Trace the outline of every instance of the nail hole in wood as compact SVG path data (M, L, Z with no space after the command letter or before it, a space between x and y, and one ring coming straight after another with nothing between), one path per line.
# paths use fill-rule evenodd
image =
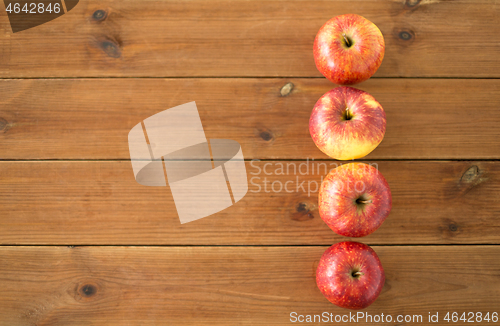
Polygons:
M94 285L90 284L86 284L81 287L80 292L83 296L88 297L94 296L97 291L97 289Z

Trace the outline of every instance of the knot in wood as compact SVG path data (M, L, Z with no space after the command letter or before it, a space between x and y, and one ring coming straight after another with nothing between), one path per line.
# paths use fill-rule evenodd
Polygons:
M294 87L294 84L290 82L289 82L283 86L280 91L281 96L284 97L288 96L292 91Z
M469 183L473 182L479 177L480 173L478 166L474 165L473 165L462 175L461 180L462 182Z
M104 41L103 40L100 44L101 49L110 57L115 58L119 58L121 55L121 51L120 46L116 43L112 41L108 40Z
M97 10L93 13L92 18L95 21L101 21L105 20L107 16L107 12L103 10Z

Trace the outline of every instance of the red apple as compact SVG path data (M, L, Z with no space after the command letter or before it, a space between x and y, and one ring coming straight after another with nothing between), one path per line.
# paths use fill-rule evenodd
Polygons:
M340 166L331 171L322 182L319 193L319 213L321 217L332 230L338 234L349 237L360 237L368 235L372 233L379 228L391 211L392 205L391 191L387 182L383 176L375 167L362 163L349 163Z
M361 16L353 14L345 14L331 19L321 27L316 36L313 49L314 53L314 57L317 69L328 79L334 83L342 85L350 85L364 81L370 78L377 70L381 64L385 51L385 45L383 35L376 25Z
M318 287L324 296L331 302L340 307L352 309L362 309L367 307L375 301L381 292L385 282L385 274L380 261L376 253L368 246L364 244L355 242L342 242L334 245L329 248L323 253L316 271L316 282Z
M364 157L375 149L383 139L386 128L386 116L382 107L369 93L350 87L337 87L324 94L317 102L312 111L309 123L309 128L312 139L318 148L327 155L338 160L349 160Z

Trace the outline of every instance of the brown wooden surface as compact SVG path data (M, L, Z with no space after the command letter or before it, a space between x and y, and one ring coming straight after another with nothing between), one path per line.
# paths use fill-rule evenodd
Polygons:
M334 169L336 162L309 162L309 172L305 161L283 162L247 162L247 172L250 184L248 193L242 200L229 208L204 219L180 225L169 187L146 187L135 182L129 161L115 162L0 162L0 205L3 211L0 221L0 244L28 244L185 245L293 245L303 244L326 245L346 239L332 232L321 219L317 207L317 191L327 164ZM374 163L386 178L391 188L393 199L393 210L380 229L371 235L357 240L372 244L456 244L479 243L498 244L500 205L497 197L500 192L500 162L380 162ZM282 165L284 175L277 175Z
M50 23L20 33L12 34L4 10L0 25L1 77L146 76L172 77L177 76L321 76L315 67L312 54L312 45L318 29L331 17L347 13L357 13L374 22L382 31L386 44L386 56L376 76L405 77L500 77L500 64L498 60L500 49L500 8L497 1L460 0L456 1L439 0L357 1L264 1L202 1L150 1L95 0L80 2L72 11ZM93 17L95 10L104 10L107 14L105 19L96 21Z
M2 247L0 251L0 317L4 325L28 326L87 325L226 325L258 324L263 325L290 324L290 313L307 314L350 314L347 310L338 308L327 301L316 287L314 273L318 260L326 247L243 247L235 248L207 247L190 248L184 247L153 248L91 247ZM398 314L423 315L423 325L427 325L428 313L439 313L441 325L446 312L498 312L499 288L491 286L500 282L500 246L470 246L382 247L374 246L386 271L386 283L378 300L363 312L373 314L391 314L395 320ZM394 325L399 323L373 323Z
M1 80L0 119L0 159L129 159L128 131L140 121L165 109L192 101L196 101L207 138L234 139L240 143L246 159L324 159L329 158L317 149L309 135L308 124L311 111L318 98L335 86L325 79L101 79L53 80ZM387 113L387 131L383 141L366 159L500 159L500 138L498 132L500 121L500 80L398 79L372 79L358 87L371 93L382 105ZM292 92L283 98L280 93L281 88L290 81L295 85Z

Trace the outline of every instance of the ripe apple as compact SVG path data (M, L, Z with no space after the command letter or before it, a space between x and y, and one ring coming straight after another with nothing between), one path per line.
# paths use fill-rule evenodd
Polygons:
M362 309L367 307L375 301L381 292L385 282L385 274L380 261L375 251L368 246L364 244L356 242L342 242L334 245L329 248L323 253L316 271L316 282L318 287L324 296L331 302L340 307L352 309Z
M334 83L342 85L350 85L364 81L370 78L377 70L381 64L385 51L385 44L383 36L381 32L376 25L361 16L353 14L345 14L331 19L324 24L317 33L314 43L313 53L317 69L328 79Z
M373 166L362 163L349 163L340 166L334 169L326 176L321 185L319 193L319 213L321 217L332 230L340 235L351 237L360 237L368 235L372 233L379 228L391 211L392 205L392 198L389 186L382 174Z
M375 149L383 139L386 128L386 115L382 107L369 93L350 87L336 87L325 94L317 101L312 111L309 123L309 128L312 139L318 148L327 155L338 160L349 160L364 157Z

